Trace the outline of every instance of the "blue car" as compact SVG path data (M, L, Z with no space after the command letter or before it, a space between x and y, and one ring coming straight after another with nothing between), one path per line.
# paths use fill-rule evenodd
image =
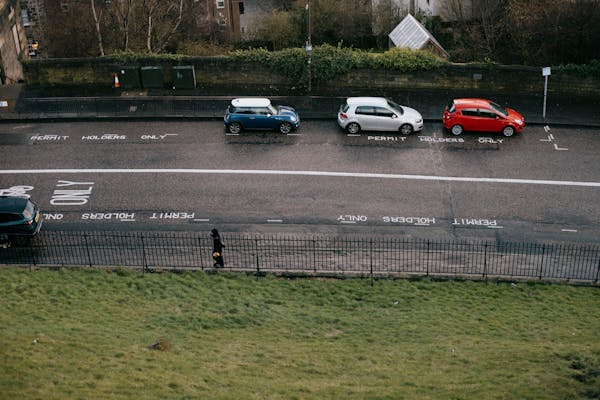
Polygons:
M41 213L37 205L31 201L26 197L0 196L0 241L7 239L11 242L24 243L38 233L42 225Z
M283 134L287 134L298 128L300 123L300 119L298 114L294 108L286 106L282 106L274 107L269 99L265 98L238 98L232 100L226 111L224 122L226 130L233 134L237 134L244 130L277 130Z

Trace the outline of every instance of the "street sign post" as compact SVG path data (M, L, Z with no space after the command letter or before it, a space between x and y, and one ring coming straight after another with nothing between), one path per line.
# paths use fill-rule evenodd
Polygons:
M545 80L544 87L543 109L543 119L545 122L546 116L547 93L548 77L549 76L551 75L551 67L545 67L543 68L542 69L542 76L543 74Z

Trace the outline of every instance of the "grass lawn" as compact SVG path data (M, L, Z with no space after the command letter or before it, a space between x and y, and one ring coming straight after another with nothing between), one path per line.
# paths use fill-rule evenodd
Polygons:
M417 280L379 280L372 287L369 280L284 279L270 276L259 279L241 274L173 273L144 274L120 270L113 272L98 270L23 270L2 267L0 277L0 399L426 399L600 399L600 288L545 284L464 282ZM164 349L149 348L161 337Z

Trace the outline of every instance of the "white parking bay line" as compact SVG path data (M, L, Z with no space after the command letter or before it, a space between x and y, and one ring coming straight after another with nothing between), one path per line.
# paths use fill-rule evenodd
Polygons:
M284 221L281 219L268 219L267 222L270 223L281 223Z
M541 180L535 179L493 178L448 176L420 175L393 174L375 173L343 172L292 170L246 170L224 169L126 169L35 169L13 170L0 170L0 175L35 174L149 174L196 174L249 175L302 176L335 177L354 178L381 179L408 180L479 183L493 183L558 186L570 186L600 188L600 182L580 181Z

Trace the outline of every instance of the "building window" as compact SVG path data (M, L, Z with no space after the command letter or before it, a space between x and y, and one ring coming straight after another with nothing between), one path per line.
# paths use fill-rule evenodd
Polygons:
M23 8L22 10L21 8L21 17L22 23L24 27L28 27L31 25L30 22L28 11L28 10Z
M216 8L219 9L224 9L225 7L225 0L216 0Z

